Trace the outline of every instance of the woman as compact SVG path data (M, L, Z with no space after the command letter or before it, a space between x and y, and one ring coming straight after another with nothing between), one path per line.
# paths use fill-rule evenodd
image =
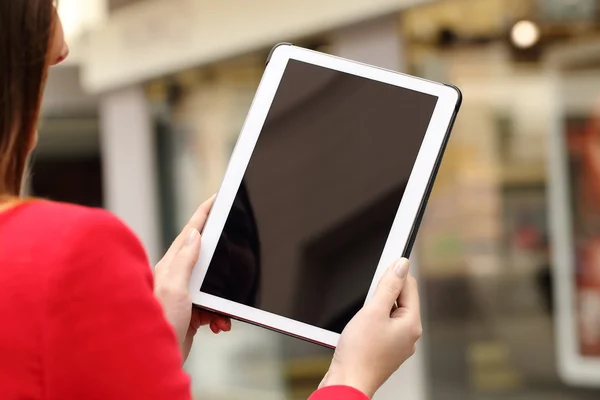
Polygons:
M104 211L44 201L18 198L28 157L36 142L36 127L47 68L63 60L69 54L52 0L0 0L0 319L0 391L2 399L191 399L190 383L182 367L197 329L208 324L214 333L231 330L229 319L192 309L188 288L190 274L200 249L200 234L211 206L210 200L202 205L155 269L153 290L151 270L140 242L118 219ZM384 276L372 301L361 310L344 331L328 373L312 399L364 399L371 396L412 353L421 330L416 282L408 274L408 261L400 260ZM399 307L390 313L396 302Z

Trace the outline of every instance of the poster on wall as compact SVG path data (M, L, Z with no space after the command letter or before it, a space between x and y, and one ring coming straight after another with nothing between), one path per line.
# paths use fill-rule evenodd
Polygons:
M559 371L563 379L569 384L585 386L600 386L600 107L588 115L568 115L562 118L560 134L553 137L550 157L551 217L553 221L554 269L557 340Z

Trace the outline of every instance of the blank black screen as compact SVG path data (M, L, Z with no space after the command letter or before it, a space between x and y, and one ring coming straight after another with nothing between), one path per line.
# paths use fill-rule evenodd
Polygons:
M413 165L437 102L437 97L290 59L288 64L201 288L204 292L340 333L364 302Z

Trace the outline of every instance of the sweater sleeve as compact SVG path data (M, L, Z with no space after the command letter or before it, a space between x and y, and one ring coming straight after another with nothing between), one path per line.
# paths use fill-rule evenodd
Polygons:
M367 396L358 390L351 387L345 386L328 386L330 387L325 387L318 390L308 399L310 400L369 400Z
M47 399L56 400L87 399L191 400L189 377L182 370L182 361L174 331L164 317L161 306L154 298L152 284L152 273L145 253L137 238L115 217L101 210L89 210L70 229L64 251L59 252L55 260L50 260L48 267L53 269L47 290L49 303L45 304L44 341L44 385Z

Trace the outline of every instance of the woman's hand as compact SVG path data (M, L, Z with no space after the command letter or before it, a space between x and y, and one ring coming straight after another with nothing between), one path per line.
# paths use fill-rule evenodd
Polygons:
M163 258L156 266L154 271L155 281L155 294L162 305L167 319L175 329L180 345L184 359L189 355L194 335L201 326L210 325L211 330L216 334L222 331L228 331L232 328L230 319L201 310L193 309L189 288L190 280L192 272L199 255L201 243L201 237L200 232L203 228L214 201L214 196L201 205L181 233L175 240Z
M409 274L409 260L401 259L387 271L381 280L373 297L351 321L343 331L330 368L320 387L340 385L351 386L371 397L408 358L414 354L417 342L422 332L417 282Z

